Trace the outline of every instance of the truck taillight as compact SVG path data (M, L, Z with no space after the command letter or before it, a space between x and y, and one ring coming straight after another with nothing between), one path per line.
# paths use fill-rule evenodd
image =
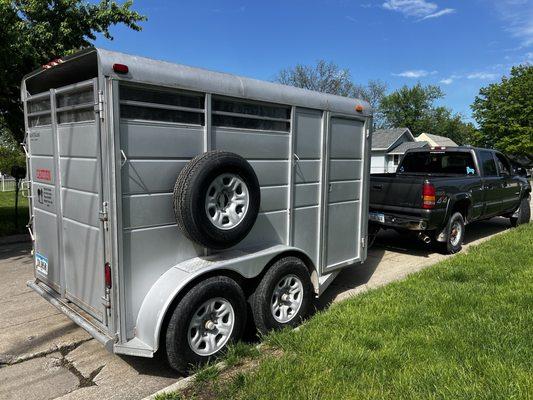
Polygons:
M423 202L422 204L422 208L426 209L430 209L434 208L435 204L436 196L435 186L430 183L426 182L423 184L422 193L422 198Z
M112 285L112 278L111 271L111 267L109 262L106 262L104 266L105 281L105 285L106 289L111 289Z

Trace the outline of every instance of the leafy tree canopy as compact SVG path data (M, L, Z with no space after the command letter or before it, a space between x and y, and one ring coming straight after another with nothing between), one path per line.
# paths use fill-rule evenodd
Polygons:
M431 85L423 86L419 83L412 87L404 86L388 95L382 99L380 108L388 127L408 127L415 136L425 132L447 137L459 144L471 144L476 136L476 129L473 124L464 122L461 114L455 114L448 108L441 106L436 106L435 102L443 98L444 94L438 86Z
M9 135L4 132L0 132L0 174L10 174L12 166L19 166L21 167L26 165L26 162L24 154L22 151L21 146Z
M520 65L512 68L509 78L504 76L499 83L495 83L481 89L472 106L474 117L479 126L480 134L478 144L483 146L496 148L508 154L533 157L533 65Z
M96 34L100 34L109 39L113 39L108 29L115 24L123 24L138 32L141 28L137 23L147 19L131 9L132 1L128 0L121 4L107 0L101 0L96 3L90 3L80 0L0 0L0 73L0 129L7 129L19 143L23 138L23 116L20 100L20 84L24 75L53 59L63 56L84 47L90 46L90 41L96 39Z
M386 84L378 80L371 80L365 85L354 83L348 69L342 69L337 64L323 60L319 60L315 65L306 65L298 64L293 67L281 70L278 74L275 80L280 83L293 86L321 92L343 96L347 97L360 98L368 102L374 110L374 124L380 127L383 123L379 107L380 102L386 92L387 88Z

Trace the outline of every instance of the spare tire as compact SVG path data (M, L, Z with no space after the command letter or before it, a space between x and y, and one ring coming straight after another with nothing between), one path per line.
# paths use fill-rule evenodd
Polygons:
M250 231L256 220L260 204L260 189L257 177L252 167L245 159L238 155L230 152L216 150L201 154L189 162L182 170L177 179L174 190L174 210L178 226L182 233L191 240L205 247L216 249L222 249L230 247L241 241Z

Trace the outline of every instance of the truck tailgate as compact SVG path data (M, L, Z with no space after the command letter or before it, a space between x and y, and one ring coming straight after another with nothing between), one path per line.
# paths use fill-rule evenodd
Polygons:
M395 174L372 174L370 181L370 209L385 210L391 207L399 207L420 208L422 203L422 187L424 180L424 176L418 176Z

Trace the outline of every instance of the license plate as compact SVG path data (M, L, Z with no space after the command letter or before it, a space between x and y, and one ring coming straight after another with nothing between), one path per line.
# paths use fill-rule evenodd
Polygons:
M383 213L375 212L370 212L369 215L369 219L372 221L383 223L385 222L385 216Z
M36 270L40 273L44 275L48 275L48 259L44 256L38 253L36 253L35 258Z

